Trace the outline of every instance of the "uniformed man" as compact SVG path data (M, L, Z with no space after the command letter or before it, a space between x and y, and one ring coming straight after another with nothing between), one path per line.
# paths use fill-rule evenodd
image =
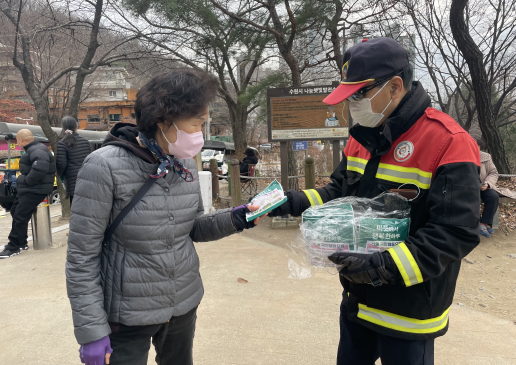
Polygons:
M462 259L479 244L479 153L475 141L448 115L431 107L431 101L421 83L412 81L413 72L406 50L390 37L363 41L347 50L344 54L341 85L323 101L331 105L347 101L355 125L350 131L350 138L343 152L342 161L331 177L332 182L322 188L287 192L288 201L268 215L275 216L289 214L298 216L310 206L323 204L333 199L349 196L372 198L392 189L407 189L412 191L410 235L404 241L385 251L372 254L335 253L329 259L341 265L340 278L344 288L340 319L340 340L337 358L337 365L373 365L379 357L384 365L433 365L434 353L434 339L445 334L448 328L450 308Z

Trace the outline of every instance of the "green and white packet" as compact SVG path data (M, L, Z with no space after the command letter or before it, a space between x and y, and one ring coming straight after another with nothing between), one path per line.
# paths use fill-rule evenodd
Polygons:
M272 183L261 192L254 197L250 203L250 205L258 205L261 207L257 210L246 214L246 219L248 222L268 213L269 212L283 204L287 201L287 197L284 194L281 184L275 179Z
M334 253L339 252L370 254L388 249L404 241L409 234L410 222L410 206L406 198L394 193L384 193L374 198L346 197L333 200L322 205L313 206L303 212L299 235L288 245L289 249L288 258L289 278L304 279L312 275L313 270L320 268L334 274L338 272L335 265L327 258Z

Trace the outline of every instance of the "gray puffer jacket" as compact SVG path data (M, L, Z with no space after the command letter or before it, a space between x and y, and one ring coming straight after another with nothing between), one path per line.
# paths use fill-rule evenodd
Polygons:
M192 241L200 242L220 239L236 232L231 215L231 209L221 210L208 215L204 215L196 166L193 159L184 160L184 164L194 175L195 182L186 182L174 171L170 171L165 177L159 178L143 198L125 217L112 236L109 248L102 245L105 230L146 181L150 174L156 173L158 164L149 164L126 148L108 145L89 155L78 175L70 224L66 270L68 296L71 302L76 338L79 344L89 343L110 334L109 321L131 326L165 323L172 317L184 314L199 304L203 295L203 288L199 270L199 259Z

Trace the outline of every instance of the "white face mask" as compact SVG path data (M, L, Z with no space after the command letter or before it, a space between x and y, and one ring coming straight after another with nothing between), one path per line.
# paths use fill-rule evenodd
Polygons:
M392 101L392 98L390 101L381 113L374 113L371 105L371 101L388 83L387 81L378 92L370 98L363 98L362 100L356 101L349 97L349 109L354 122L361 125L365 127L372 128L377 126L384 117L383 113L389 106Z

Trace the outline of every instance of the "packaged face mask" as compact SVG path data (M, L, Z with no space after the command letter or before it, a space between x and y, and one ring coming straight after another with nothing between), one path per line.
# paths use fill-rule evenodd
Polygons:
M272 183L261 192L254 197L250 203L250 205L257 205L261 207L257 210L246 214L246 219L248 222L268 213L269 212L283 204L287 201L287 197L284 194L281 184L275 179Z
M334 264L326 258L336 252L351 252L369 254L388 249L404 241L409 234L410 220L410 207L406 198L394 193L384 193L372 199L353 197L340 198L319 206L312 206L303 213L300 228L301 234L290 245L290 254L288 264L291 278L305 278L310 276L313 268L324 267L328 270L332 269L336 272Z

